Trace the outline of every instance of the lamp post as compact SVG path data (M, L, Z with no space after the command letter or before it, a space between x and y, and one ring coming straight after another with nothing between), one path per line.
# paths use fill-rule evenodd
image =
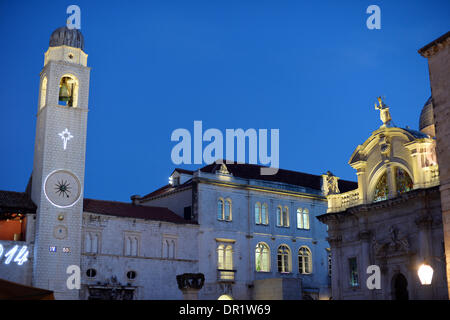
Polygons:
M418 275L421 283L425 292L425 299L430 300L432 299L432 290L431 286L433 274L433 268L429 265L424 262L419 266L418 271Z

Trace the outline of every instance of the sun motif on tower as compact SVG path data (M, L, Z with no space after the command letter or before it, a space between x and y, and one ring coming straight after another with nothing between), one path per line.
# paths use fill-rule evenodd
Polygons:
M67 180L58 180L56 184L54 189L57 190L54 192L60 196L69 198L70 192L71 194L70 188L71 190L70 183L67 182Z

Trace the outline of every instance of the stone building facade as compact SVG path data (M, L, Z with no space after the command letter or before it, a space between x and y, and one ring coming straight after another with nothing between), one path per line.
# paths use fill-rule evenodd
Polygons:
M439 192L439 169L436 161L434 137L423 132L434 133L433 123L426 116L430 107L430 100L425 104L420 121L420 132L407 128L400 128L392 125L388 106L379 98L378 110L383 123L363 144L358 146L351 157L349 163L357 172L358 188L349 192L328 194L328 208L327 213L317 218L329 226L329 239L332 255L332 299L448 299L441 211L441 196ZM421 264L430 265L434 270L432 286L423 286L419 280L418 269ZM380 269L380 289L370 289L366 281L374 271L367 272L369 266L375 265Z
M40 76L33 172L25 192L0 191L0 278L53 291L56 299L183 299L175 276L186 273L203 273L205 284L198 294L201 299L277 299L328 298L330 294L329 261L329 246L326 240L326 227L314 218L326 212L327 200L324 195L331 189L345 192L356 187L354 182L340 181L326 190L328 175L320 176L280 169L276 175L260 176L261 166L245 164L224 164L219 161L195 171L176 169L171 175L169 184L142 197L132 195L130 203L87 199L83 197L86 135L89 91L89 71L82 33L78 30L62 27L53 32Z
M170 184L143 197L133 196L133 200L141 205L164 206L170 209L181 217L197 220L199 227L198 244L199 248L198 271L205 275L205 287L200 293L200 297L206 299L214 299L220 296L227 296L239 299L282 299L329 298L329 247L326 241L326 227L314 218L326 211L327 203L322 191L322 181L323 177L280 169L275 176L259 176L261 166L246 164L224 164L219 161L195 171L176 169L170 177ZM355 186L352 182L340 181L340 188L347 190Z
M434 107L433 114L436 124L437 156L440 167L440 178L441 182L440 186L442 215L443 223L445 244L448 288L450 289L450 160L450 71L450 32L447 33L420 49L419 52L422 56L428 58L429 74Z

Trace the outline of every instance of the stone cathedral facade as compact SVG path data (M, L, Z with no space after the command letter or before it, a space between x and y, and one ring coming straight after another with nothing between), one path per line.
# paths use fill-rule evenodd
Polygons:
M327 213L319 216L319 220L327 224L332 255L332 296L336 299L382 299L386 300L429 299L448 299L441 201L439 173L439 168L436 157L435 122L433 116L433 105L431 97L425 104L420 115L419 131L408 128L397 127L392 124L389 109L380 98L376 107L380 112L380 117L383 123L363 144L357 146L350 158L349 163L356 171L359 186L350 192L331 192L327 195L328 203ZM425 263L434 269L433 280L430 286L422 286L418 274L418 267ZM380 288L370 290L366 282L372 272L367 273L367 268L374 265L380 269Z
M256 165L215 163L194 171L175 169L171 175L169 184L144 196L132 196L129 203L83 198L90 69L84 49L84 40L81 31L64 27L53 32L40 76L33 172L25 192L0 191L0 279L53 291L56 299L183 299L182 292L178 289L176 276L185 273L203 273L206 285L198 292L201 299L325 299L330 297L330 248L326 240L327 228L315 218L327 211L327 194L329 188L346 192L357 187L355 183L342 180L330 186L329 175L319 176L279 169L275 176L259 176L261 167ZM74 289L67 283L69 266L80 267L80 289Z

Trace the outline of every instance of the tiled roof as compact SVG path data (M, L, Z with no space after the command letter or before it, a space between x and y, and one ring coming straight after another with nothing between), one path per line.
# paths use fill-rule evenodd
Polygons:
M233 164L226 164L228 171L235 177L246 179L250 179L284 183L292 185L305 187L317 190L321 190L321 186L322 176L310 174L300 172L281 169L274 175L261 175L260 170L263 166L259 165L239 163ZM143 200L168 193L182 187L190 185L193 181L189 180L187 182L175 187L169 184L162 187L142 197ZM359 188L356 182L338 179L339 189L341 193ZM200 171L208 173L214 173L220 168L221 164L213 163L200 169ZM187 170L185 171L193 173L192 171ZM179 171L181 169L175 169L175 170Z
M1 211L10 210L15 210L20 211L24 213L36 213L37 208L31 199L30 195L26 192L4 191L0 191L0 207Z
M84 199L83 204L83 208L84 212L94 213L108 215L127 218L134 218L170 222L175 223L194 224L195 222L186 220L177 215L172 211L164 207L158 207L138 205L134 205L130 203L111 201L88 199Z
M248 164L236 163L234 164L226 164L227 169L233 176L243 178L283 183L305 187L317 190L321 190L321 184L322 178L320 175L316 175L283 169L279 169L275 175L260 175L262 165ZM339 179L338 182L340 192L344 192L356 189L358 186L356 182ZM220 164L214 163L199 169L203 172L213 173L220 168Z
M170 184L168 184L146 195L141 198L141 200L149 198L168 193L175 190L188 186L192 184L192 180L190 178L189 180L177 186L173 186Z

